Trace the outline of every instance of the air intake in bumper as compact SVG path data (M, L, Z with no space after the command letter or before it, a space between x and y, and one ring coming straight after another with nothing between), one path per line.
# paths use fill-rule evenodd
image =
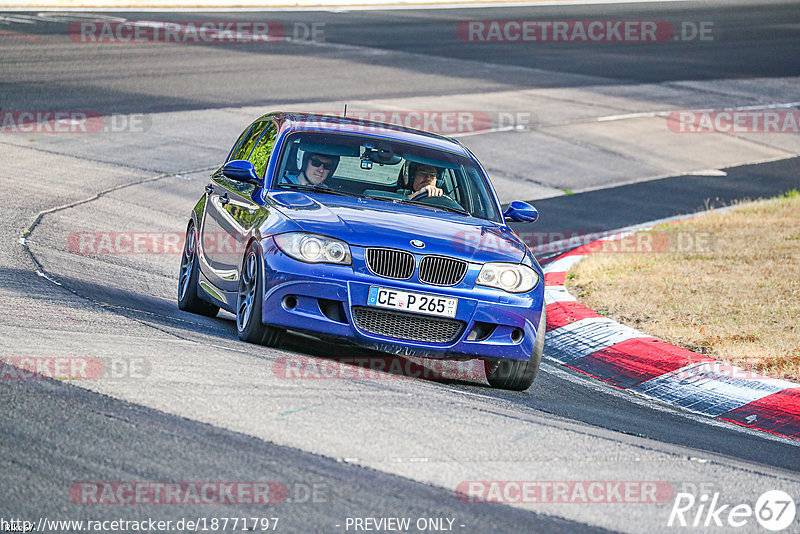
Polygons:
M464 322L452 319L426 316L404 312L399 312L357 306L352 308L353 317L356 326L365 332L401 340L418 341L437 343L448 343L456 340L463 331L465 326Z

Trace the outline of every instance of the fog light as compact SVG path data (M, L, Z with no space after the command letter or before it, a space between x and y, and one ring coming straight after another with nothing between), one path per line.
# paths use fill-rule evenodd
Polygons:
M517 343L521 342L524 336L524 332L523 330L519 328L515 328L512 332L511 334L511 338L513 342Z
M292 295L288 295L283 298L283 305L285 309L290 310L294 309L297 305L297 298Z

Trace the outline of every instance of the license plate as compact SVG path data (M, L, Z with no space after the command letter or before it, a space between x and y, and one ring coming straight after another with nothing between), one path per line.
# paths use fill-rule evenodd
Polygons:
M407 292L375 286L371 286L369 292L368 305L431 315L455 318L457 307L458 299L412 292Z

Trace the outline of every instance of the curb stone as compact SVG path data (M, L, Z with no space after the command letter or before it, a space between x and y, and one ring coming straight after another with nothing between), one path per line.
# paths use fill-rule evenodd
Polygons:
M772 434L800 441L800 385L783 380L769 378L671 344L609 319L581 303L567 291L565 284L566 273L576 264L609 242L630 235L631 231L618 234L612 239L599 239L558 256L544 266L547 321L545 352L547 356L570 368L591 376L621 389L628 389L639 394L692 412Z

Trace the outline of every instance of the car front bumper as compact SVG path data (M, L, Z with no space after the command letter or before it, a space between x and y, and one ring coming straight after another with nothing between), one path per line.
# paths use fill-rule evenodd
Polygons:
M409 280L397 280L381 277L358 268L363 259L363 250L352 246L353 265L309 264L290 258L279 250L271 238L262 242L264 283L262 318L263 324L329 337L344 339L354 344L392 354L438 358L477 357L528 360L532 353L537 334L537 329L543 306L543 277L531 292L520 295L509 294L500 290L465 284L451 287L443 287L420 283L414 276ZM442 296L459 298L456 315L452 320L414 313L392 311L367 305L370 286ZM411 338L402 332L415 332L410 337L428 337L424 332L438 333L446 328L456 332L435 342ZM475 277L480 265L471 265L465 280Z

